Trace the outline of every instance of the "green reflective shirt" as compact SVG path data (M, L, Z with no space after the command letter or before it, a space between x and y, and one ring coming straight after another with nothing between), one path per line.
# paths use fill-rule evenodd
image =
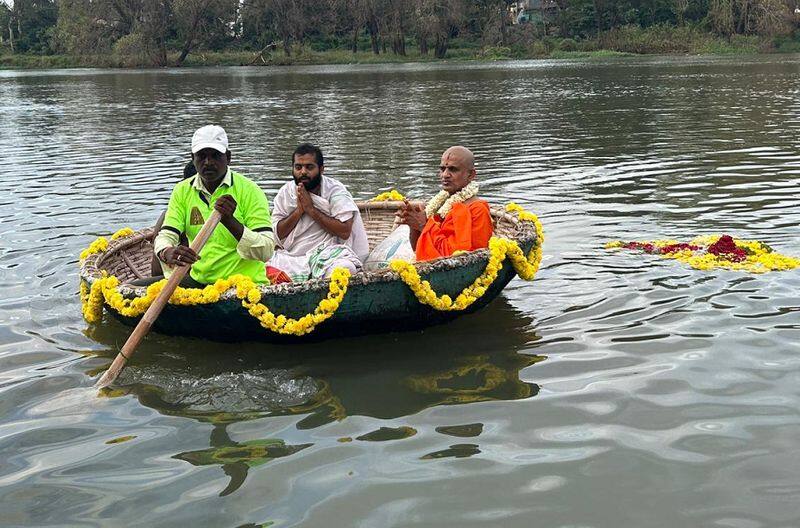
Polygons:
M212 195L206 190L198 174L177 184L172 193L162 228L177 234L185 233L191 243L199 232L206 219L208 219L218 198L230 194L238 204L233 216L248 229L257 233L272 231L272 226L268 201L264 193L257 184L238 173L229 170ZM258 283L267 283L264 261L243 258L237 251L239 241L220 223L200 252L200 260L193 265L190 272L192 278L203 284L213 284L216 280L238 274L248 276Z

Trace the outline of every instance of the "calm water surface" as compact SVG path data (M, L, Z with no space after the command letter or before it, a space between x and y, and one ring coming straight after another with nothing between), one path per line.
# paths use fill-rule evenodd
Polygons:
M786 254L800 255L800 64L798 56L732 58L650 58L615 61L134 71L74 70L0 73L0 519L1 526L218 526L798 527L800 523L800 277L797 271L756 276L723 271L700 272L654 257L605 252L607 239L681 238L716 232L763 240ZM399 333L298 346L233 345L151 334L113 393L99 397L92 386L130 331L111 319L92 329L80 318L76 255L96 237L126 226L149 226L164 207L188 153L192 130L211 121L225 125L231 140L234 167L255 179L271 198L289 175L290 150L301 140L315 140L327 151L327 169L362 199L393 187L420 198L435 193L438 156L446 146L463 143L476 151L483 194L492 202L516 201L540 215L547 233L544 264L533 284L516 280L486 310L422 332Z

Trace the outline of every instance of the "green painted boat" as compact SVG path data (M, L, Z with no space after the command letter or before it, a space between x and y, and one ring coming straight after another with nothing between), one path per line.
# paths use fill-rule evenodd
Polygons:
M395 272L389 269L359 273L352 276L345 296L334 316L318 325L313 332L301 337L281 335L264 328L243 307L233 290L224 293L218 302L202 305L183 306L168 304L153 326L153 330L170 335L192 336L219 341L250 341L287 342L418 328L447 321L462 314L477 311L495 298L516 274L510 261L506 259L496 279L481 298L464 311L442 312L419 302L414 294ZM133 280L150 276L153 230L148 228L110 242L106 251L87 256L81 263L80 277L89 287L105 273L120 278L119 292L127 298L146 296L146 288L130 285ZM486 249L415 264L422 279L427 280L438 294L447 294L454 298L482 274L489 260L490 252ZM319 279L300 283L261 286L262 301L274 314L297 318L313 311L329 290L329 279ZM366 202L359 205L367 232L371 250L395 228L395 212L402 202ZM535 227L532 222L520 220L500 207L491 207L495 228L495 235L515 240L526 254L538 243ZM124 317L106 304L106 311L127 325L135 326L139 318Z

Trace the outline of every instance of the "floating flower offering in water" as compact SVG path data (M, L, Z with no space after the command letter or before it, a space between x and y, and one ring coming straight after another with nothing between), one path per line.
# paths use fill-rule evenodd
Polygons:
M800 267L800 259L784 255L774 252L770 246L759 241L735 239L729 235L709 235L698 237L687 243L671 240L635 241L613 241L606 244L605 249L623 249L638 250L668 258L674 259L701 270L724 269L754 273L762 273L770 271L783 271Z

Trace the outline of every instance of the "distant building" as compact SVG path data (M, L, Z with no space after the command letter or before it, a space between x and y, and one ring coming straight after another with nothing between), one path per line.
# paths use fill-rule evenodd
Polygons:
M555 0L520 0L513 3L510 8L513 18L515 24L525 23L542 24L546 25L556 22L558 15L559 7Z

